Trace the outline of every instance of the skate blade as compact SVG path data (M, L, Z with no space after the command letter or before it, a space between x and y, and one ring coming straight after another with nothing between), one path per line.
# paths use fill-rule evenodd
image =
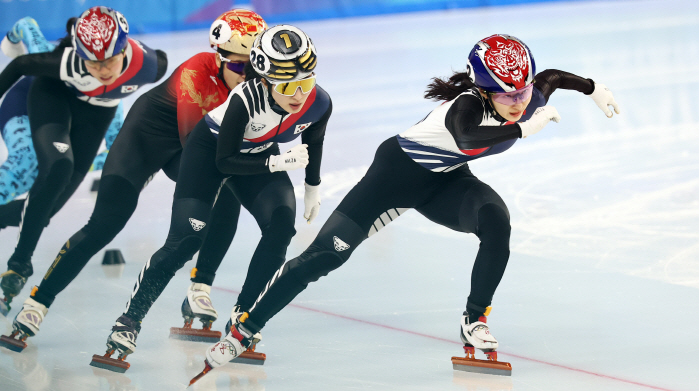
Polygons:
M454 370L487 374L506 376L511 376L512 368L510 363L497 361L474 359L459 357L452 357L452 362Z
M263 353L246 351L239 356L229 362L236 363L254 365L263 365L266 359L266 355Z
M114 372L120 373L124 373L131 366L128 362L121 360L110 358L103 355L99 355L95 354L92 358L90 365L95 367L100 368Z
M0 345L10 350L17 352L22 352L27 346L26 342L17 339L2 335L0 338Z
M0 314L1 314L6 317L7 317L8 314L10 310L10 306L3 300L0 300Z
M187 328L183 328L171 327L170 332L170 338L180 340L202 342L215 343L221 340L223 334L219 331L210 330Z

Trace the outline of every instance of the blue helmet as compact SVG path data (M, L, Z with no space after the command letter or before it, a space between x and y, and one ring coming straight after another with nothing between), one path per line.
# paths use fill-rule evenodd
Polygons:
M79 56L85 60L92 61L102 61L120 53L125 50L128 44L128 38L129 26L124 16L114 9L102 6L97 6L88 9L78 18L75 24L73 34L73 45Z
M469 62L472 69L474 84L485 91L493 93L512 92L526 87L532 83L536 72L534 59L528 47L521 41L513 36L505 35L493 35L479 41L469 54Z

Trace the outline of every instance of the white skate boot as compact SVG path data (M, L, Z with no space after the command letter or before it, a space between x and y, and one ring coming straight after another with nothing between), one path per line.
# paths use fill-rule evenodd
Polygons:
M256 365L263 365L266 359L266 355L263 353L255 352L256 346L262 339L261 333L259 331L250 337L250 343L242 354L237 355L235 358L232 358L233 362L238 363L242 363ZM234 322L238 324L238 319L244 319L243 316L247 317L247 313L242 312L240 306L236 305L231 312L231 316L226 326L226 330L228 331L227 337L231 335L231 332Z
M102 356L98 355L94 355L90 365L112 371L123 373L130 367L129 363L124 361L126 357L134 352L136 348L136 340L140 327L139 323L134 321L125 315L121 315L117 320L107 341L107 350L106 354ZM116 360L110 357L117 349L120 352Z
M201 283L192 283L189 288L185 299L181 307L182 314L185 323L182 328L172 327L171 329L170 338L193 341L210 342L214 342L221 339L221 332L211 330L212 324L218 317L217 312L213 306L210 297L211 286ZM197 329L191 328L196 317L202 322L202 329Z
M48 310L43 304L39 303L31 297L25 300L22 310L20 311L13 322L13 333L9 336L2 336L0 339L0 345L14 351L20 352L27 346L24 341L29 337L35 335L39 330L41 324Z
M462 341L465 345L469 345L486 353L494 351L498 348L498 343L494 336L490 332L488 325L486 323L486 317L484 316L480 317L478 321L470 323L468 314L461 317L461 331L460 335Z
M232 361L247 353L248 349L253 343L253 334L245 328L244 323L248 316L247 312L233 319L234 321L233 326L228 326L229 331L223 339L207 349L205 353L205 368L198 375L190 380L189 387L213 369ZM232 313L236 315L237 305Z
M189 324L190 328L194 319L195 318L199 318L203 325L204 329L210 329L213 322L217 319L218 315L211 301L210 296L211 286L201 283L192 283L188 289L187 296L183 303L181 308L182 314L185 320L185 325Z
M465 312L461 319L460 335L461 339L464 344L465 358L459 357L452 357L453 369L471 372L511 376L511 364L504 362L497 361L497 354L498 342L490 332L487 322L486 316L481 316L476 322L471 322L468 313ZM487 360L479 360L475 358L475 349L478 349L485 353Z

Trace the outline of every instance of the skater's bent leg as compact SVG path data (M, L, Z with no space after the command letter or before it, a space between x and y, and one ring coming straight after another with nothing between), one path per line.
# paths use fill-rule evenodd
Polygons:
M511 229L508 212L502 205L488 203L479 208L477 215L478 224L476 234L481 242L471 275L471 290L467 304L470 313L473 308L477 312L489 306L505 271L509 257L509 242Z
M137 322L141 321L175 274L200 248L206 232L205 228L209 219L212 204L193 198L174 199L170 230L165 245L155 253L145 265L139 275L124 315Z
M39 160L39 174L26 199L20 229L19 239L14 253L7 264L9 268L16 271L25 277L29 277L33 273L30 260L43 230L48 224L54 204L59 195L68 184L73 172L73 161L72 152L69 148L61 154L51 143L63 141L65 145L69 145L66 128L59 124L48 124L39 128L34 136L37 153ZM47 141L41 142L36 142L37 137L43 137ZM23 273L14 268L23 268ZM48 144L52 147L39 144Z
M86 174L74 170L72 175L68 183L55 201L53 210L52 211L50 217L53 217L61 209L74 193L85 178Z
M241 207L240 203L227 186L223 186L220 191L212 211L207 233L198 256L195 268L193 271L191 281L195 283L202 283L211 286L214 280L215 274L223 259L235 235L236 231Z
M472 272L471 279L471 289L467 305L467 309L471 319L478 319L490 305L496 289L504 273L509 257L510 224L508 210L502 199L491 187L477 179L469 173L465 173L463 176L445 185L440 193L432 198L430 202L415 209L432 221L460 232L476 234L481 241Z
M126 179L120 176L112 175L102 176L94 210L88 223L79 231L74 234L63 246L45 275L34 296L37 301L49 307L60 292L66 288L79 273L93 256L111 241L123 228L130 218L136 208L139 194L138 190Z
M335 211L329 218L310 247L299 256L289 261L273 275L267 286L249 313L249 317L246 321L247 328L256 333L265 325L267 321L288 304L311 282L316 281L321 277L338 268L347 261L354 250L367 236L367 232L359 227L355 222L340 212Z
M275 272L281 267L285 260L287 249L296 231L294 227L296 210L296 202L292 184L286 173L257 176L258 186L243 180L243 186L236 186L236 195L240 196L246 207L255 218L260 228L262 236L251 259L245 281L236 304L245 312L251 307ZM254 189L251 193L244 194L244 188ZM254 197L252 203L247 196Z

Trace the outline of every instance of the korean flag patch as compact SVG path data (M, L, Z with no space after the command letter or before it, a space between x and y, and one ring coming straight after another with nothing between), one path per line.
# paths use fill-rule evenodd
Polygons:
M297 125L296 125L295 129L294 134L297 134L302 132L309 127L312 123L313 122L311 122L303 124Z

